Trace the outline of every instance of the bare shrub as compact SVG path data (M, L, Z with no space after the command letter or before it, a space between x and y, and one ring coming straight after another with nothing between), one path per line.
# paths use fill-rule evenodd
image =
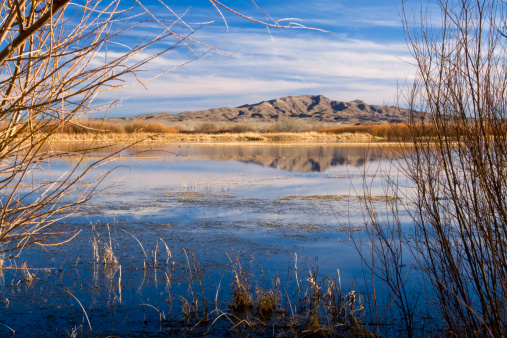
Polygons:
M409 337L417 333L414 325L423 325L425 314L429 313L436 321L435 326L453 336L503 336L507 330L507 195L507 104L505 94L507 87L507 58L505 28L505 3L500 1L442 1L437 3L441 12L442 24L435 28L425 14L414 26L412 16L404 11L404 23L410 49L418 69L416 80L405 96L412 115L408 125L413 147L399 147L402 158L399 168L408 180L409 189L404 188L395 176L386 176L385 186L391 195L403 197L403 204L394 199L383 212L368 204L368 227L372 240L372 270L385 287L391 290L392 303L404 319L404 331ZM423 293L409 287L416 271L425 288ZM437 304L422 312L420 303ZM404 211L410 216L410 227L401 216Z
M0 251L15 254L28 245L35 244L43 245L60 243L48 241L54 236L61 233L60 229L65 223L61 221L74 212L79 204L86 202L97 192L97 185L108 172L99 173L94 179L83 180L84 176L107 161L108 157L85 166L81 160L68 174L58 178L53 178L34 186L23 179L44 169L49 161L56 156L60 158L71 154L46 151L44 147L61 128L79 124L77 119L87 113L100 111L115 105L115 102L95 104L93 99L99 90L111 90L125 86L119 79L133 75L139 67L154 57L133 59L156 41L171 35L167 32L157 38L134 42L133 48L115 58L111 56L99 64L91 62L104 52L104 46L112 39L118 38L130 30L149 22L130 23L128 11L119 11L117 1L82 1L81 6L70 5L70 0L50 1L33 0L29 1L2 1L0 8L0 67L2 75L0 79L0 125L5 126L0 134L0 161L4 164L0 169L0 188L2 192L0 214ZM90 145L81 152L83 156L92 149ZM171 49L165 48L158 55ZM73 237L68 234L65 240Z
M134 122L127 124L123 127L126 133L132 133L139 132L154 133L172 133L170 134L178 133L178 130L161 124L156 123L138 122Z
M235 133L239 133L254 132L255 130L256 129L249 124L243 123L236 123L238 124L234 124L231 128L231 132Z
M194 131L203 132L215 131L219 130L219 126L216 123L212 122L200 122L195 126Z
M298 118L283 118L276 122L273 126L273 130L276 132L292 132L294 133L306 131L308 127L308 124L302 120Z

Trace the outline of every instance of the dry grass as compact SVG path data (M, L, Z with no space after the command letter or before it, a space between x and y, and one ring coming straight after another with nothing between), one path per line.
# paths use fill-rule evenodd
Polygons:
M378 138L389 141L407 142L411 142L415 139L422 140L435 140L441 132L437 130L436 126L427 122L414 122L407 124L398 124L368 125L348 126L325 128L319 130L319 132L330 134L367 134L374 138ZM498 133L498 129L505 130L506 126L504 122L498 121L492 126L477 126L472 123L466 125L472 134L478 134L483 133L492 137ZM445 137L449 140L455 140L459 139L461 126L457 123L450 122L446 122Z
M193 125L170 126L160 123L151 123L143 121L138 121L126 123L112 123L104 121L88 121L87 120L63 124L52 137L52 141L90 141L98 138L103 141L115 142L129 139L164 142L323 142L346 141L392 141L411 142L414 137L431 139L436 137L437 133L434 126L426 123L417 124L393 124L344 126L319 128L325 124L308 125L305 129L300 123L294 121L290 123L282 121L270 125L266 124L253 125L238 123L225 123L203 122ZM449 124L446 131L446 136L451 139L455 138L458 133L457 126ZM55 130L55 125L48 124L40 129L41 134ZM496 131L487 129L486 134L492 134Z
M271 318L278 306L280 301L279 296L278 297L272 289L268 291L263 289L257 289L256 292L257 301L256 304L257 313L260 315L262 319L267 319Z
M141 131L132 134L110 133L101 133L97 135L92 133L82 134L55 134L51 141L65 142L86 141L92 141L96 139L106 142L119 142L127 140L141 140L146 143L151 143L155 142L162 143L174 143L178 142L199 143L249 143L254 142L259 143L286 142L301 142L305 143L312 142L355 142L359 141L363 142L378 141L382 141L382 139L366 134L355 133L331 134L314 132L294 133L226 133L220 134L200 133L196 134L178 133L168 133L164 134L156 133L150 133Z
M318 141L379 140L383 139L390 140L394 139L401 134L405 135L407 127L402 125L356 126L324 128L323 124L308 125L304 127L301 121L284 121L274 123L254 125L238 123L225 123L205 122L189 125L178 125L170 126L160 123L150 123L143 121L138 121L126 123L112 123L104 121L80 121L76 123L68 123L59 128L53 139L57 141L67 141L90 140L97 138L116 141L127 135L131 135L137 139L145 139L149 141L190 142L250 142L254 141L263 142ZM49 125L40 131L43 132L53 130L55 126Z
M126 124L110 123L103 121L79 121L75 123L68 123L59 128L57 134L72 135L118 134L149 133L174 134L178 133L177 129L164 125L156 123L138 122L134 122ZM42 129L41 132L49 131L54 129L54 126L50 125Z
M287 196L283 196L278 199L283 200L291 200L295 199L308 200L326 200L341 201L347 199L349 199L353 196L349 195L289 195Z
M363 326L362 321L364 314L361 297L353 292L342 292L339 275L333 278L317 275L318 268L306 268L300 271L296 260L293 268L289 268L285 277L285 266L281 266L281 274L276 274L271 281L267 280L262 269L253 256L243 254L227 256L230 264L220 266L224 268L222 277L207 272L208 263L202 266L195 254L182 248L183 254L174 255L161 238L167 252L167 259L159 260L161 264L152 264L142 269L149 250L155 262L159 254L159 241L148 243L146 251L139 241L138 250L128 250L128 254L121 257L121 263L130 267L123 270L117 259L107 254L114 247L120 249L117 235L123 237L113 228L106 225L93 227L90 242L95 254L83 259L92 263L94 278L101 273L105 283L94 281L87 286L94 292L98 292L112 309L111 318L126 320L129 315L131 308L123 318L122 307L114 307L122 302L122 291L126 286L123 281L135 282L135 270L141 270L143 277L140 286L129 284L144 301L139 304L131 304L133 312L138 305L155 311L152 316L128 319L160 322L169 334L219 336L228 331L235 336L355 336L361 328L365 337L369 334ZM91 331L91 324L96 320L102 323L103 312L94 307L99 305L95 302L85 309L69 288L66 292L80 305ZM142 297L142 289L152 285L142 286L148 281L161 293L150 300ZM27 270L26 264L22 267L23 279L18 284L32 285L37 279L34 273ZM162 288L157 288L157 275L163 275ZM170 313L161 310L168 305ZM135 258L136 252L142 256L140 260ZM80 264L76 269L84 268L85 264Z
M242 266L240 261L236 256L236 260L232 260L230 256L228 255L229 260L231 264L232 269L234 276L232 287L233 292L232 295L233 298L230 304L231 309L233 310L235 314L240 315L247 313L253 309L254 303L250 290L251 289L248 281L249 273Z
M109 226L107 225L109 236L109 240L101 238L100 234L96 231L94 226L94 235L92 238L93 258L96 263L100 263L104 266L114 266L118 265L118 261L114 253L113 248Z
M321 129L318 131L323 133L340 134L349 133L356 134L368 134L374 137L381 138L387 140L396 140L407 141L411 140L411 136L410 129L406 124L385 124L381 125L365 125L347 126L328 128Z
M160 124L155 123L139 122L134 122L124 126L125 133L134 133L139 132L152 133L175 134L179 132L177 129L167 126Z
M243 261L237 256L233 259L228 255L233 273L232 290L232 301L228 304L232 312L232 322L235 330L242 330L240 334L260 334L267 326L272 330L271 334L277 333L281 336L324 336L349 335L372 336L361 323L361 318L364 314L361 296L352 291L346 294L342 293L339 274L334 278L318 277L318 267L307 269L302 277L298 275L297 255L295 260L293 285L282 287L280 277L276 277L271 288L266 285L266 281L260 281L255 278L255 274L242 265ZM252 285L264 284L263 288L258 286L253 293ZM259 265L260 273L264 276L263 272Z

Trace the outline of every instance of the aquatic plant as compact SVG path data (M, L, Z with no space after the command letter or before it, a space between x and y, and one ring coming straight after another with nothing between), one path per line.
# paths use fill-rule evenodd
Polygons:
M91 240L92 242L93 253L94 261L101 264L105 266L115 266L119 263L114 253L109 224L106 224L108 231L109 236L108 240L102 240L100 234L95 230L95 226L93 226L93 232L94 234Z

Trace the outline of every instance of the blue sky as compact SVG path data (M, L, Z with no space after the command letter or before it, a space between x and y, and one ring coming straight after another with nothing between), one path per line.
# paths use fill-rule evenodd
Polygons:
M147 83L146 88L139 86L108 93L105 98L123 99L122 107L110 109L108 116L126 116L159 112L178 112L228 106L232 107L290 95L321 94L335 100L348 101L360 99L372 104L395 104L397 87L413 77L414 71L406 44L399 14L401 0L373 1L351 0L280 0L276 1L256 0L256 4L276 20L288 18L284 23L292 22L331 31L330 33L313 30L270 28L254 23L223 10L227 25L219 13L208 0L166 1L172 11L189 23L212 22L202 25L173 25L174 32L184 35L192 33L192 38L225 52L221 53L193 43L188 43L192 50L183 46L174 49L143 68L142 77L147 78L201 56L196 60ZM260 20L268 20L266 16L255 7L251 0L223 0L222 2L237 11ZM151 0L149 9L161 18L174 19L175 15L154 0ZM142 36L151 30L148 26L131 34ZM162 44L171 45L175 41L169 39ZM200 28L193 33L191 29Z

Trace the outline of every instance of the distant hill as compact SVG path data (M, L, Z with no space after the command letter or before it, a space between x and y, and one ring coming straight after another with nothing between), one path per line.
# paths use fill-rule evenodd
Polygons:
M248 104L233 108L224 107L198 111L187 111L179 114L163 113L147 114L130 117L114 118L110 120L135 121L143 120L162 123L192 121L215 122L240 122L244 123L261 122L271 122L286 118L299 118L309 122L340 122L347 125L360 124L372 124L405 122L409 116L407 110L392 106L370 105L360 100L345 102L332 100L320 95L302 95L298 96L290 96L253 104Z

